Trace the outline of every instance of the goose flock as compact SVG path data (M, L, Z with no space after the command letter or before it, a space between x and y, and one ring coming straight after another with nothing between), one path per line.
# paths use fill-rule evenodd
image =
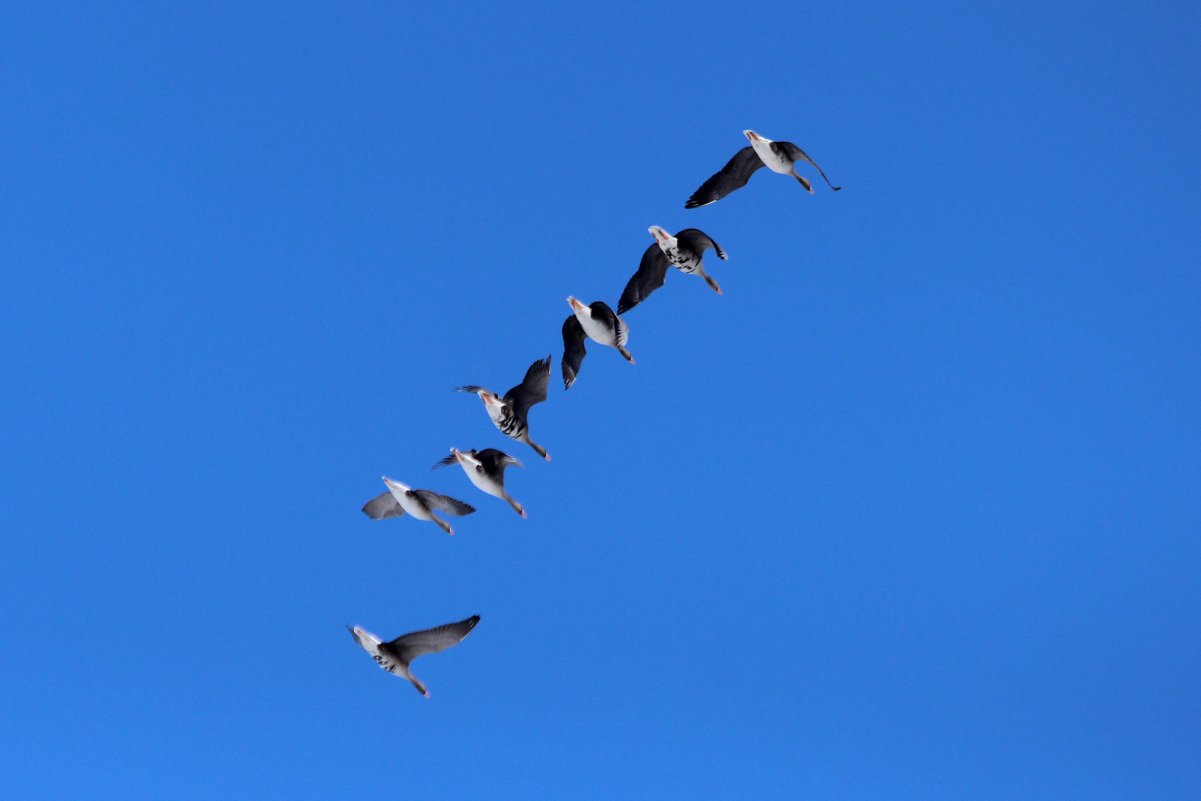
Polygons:
M656 225L647 229L654 241L643 254L641 262L620 296L616 311L601 299L587 304L570 295L566 299L571 311L562 325L563 353L560 364L565 391L577 381L586 352L585 340L616 350L631 366L636 362L627 347L630 329L621 316L641 303L665 283L669 265L688 275L698 275L716 294L723 294L719 285L704 269L703 254L711 249L721 261L728 255L714 239L700 229L686 228L673 235ZM684 203L686 210L711 204L744 186L760 167L795 178L808 193L814 194L812 183L796 171L799 163L813 167L833 192L842 188L831 183L819 165L801 149L790 142L774 141L747 129L743 133L750 144L737 152L721 170L707 179ZM445 650L461 642L481 620L479 614L463 620L405 634L386 642L359 626L347 626L356 643L386 671L407 678L422 695L429 698L428 688L410 672L409 664L420 656ZM530 437L529 413L532 407L546 400L552 362L550 356L530 364L521 382L502 395L472 384L455 388L478 396L494 426L509 438L527 445L548 462L552 456ZM451 524L437 514L458 517L474 513L477 509L463 501L426 489L416 489L384 475L386 491L366 502L361 511L374 521L407 516L435 524L449 535L455 534ZM516 458L495 448L460 450L453 448L433 468L459 464L477 490L505 501L521 518L528 518L525 508L504 490L504 472L510 465L523 466Z

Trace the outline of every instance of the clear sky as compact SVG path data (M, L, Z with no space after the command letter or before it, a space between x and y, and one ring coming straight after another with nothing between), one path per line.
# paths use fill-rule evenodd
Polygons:
M715 4L669 4L100 4L26 4L3 12L0 231L3 490L0 793L5 799L257 798L578 799L1195 799L1201 791L1201 224L1199 15L1195 3ZM655 225L704 228L730 255L709 265L725 296L680 273L628 316L636 367L595 345L569 393L557 378L566 295L615 304ZM744 144L743 128L801 145L845 191L806 193L766 170L717 205L685 212L685 198ZM433 698L378 670L343 628L356 623L387 637L479 613L483 621L458 648L414 663ZM551 464L498 433L460 383L505 390L546 353L556 357L550 399L530 415ZM373 524L358 512L385 474L475 503L453 538L411 518ZM452 470L428 470L450 448L503 447L526 463L508 475L526 522Z

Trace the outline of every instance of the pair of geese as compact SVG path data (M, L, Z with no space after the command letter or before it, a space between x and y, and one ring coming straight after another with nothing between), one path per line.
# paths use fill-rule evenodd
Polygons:
M626 348L630 329L619 316L643 301L664 283L669 265L686 274L698 274L718 295L723 293L716 281L703 270L703 252L711 247L722 261L727 255L709 235L691 227L672 235L656 225L648 229L656 241L646 249L639 266L622 293L616 314L603 300L585 304L570 296L566 299L573 312L562 325L564 351L561 367L565 390L570 388L581 370L586 338L615 349L632 365L635 359ZM750 130L743 131L750 144L737 152L722 169L703 183L685 203L686 210L710 204L744 186L762 166L794 178L812 195L812 183L795 171L801 161L813 166L833 191L838 191L814 160L793 143L768 139ZM410 662L420 656L441 651L461 642L481 620L478 614L464 620L406 634L386 642L360 626L347 627L354 639L385 671L407 678L422 695L429 698L428 688L410 672ZM547 399L551 360L549 356L530 365L522 382L500 396L480 386L466 385L456 389L478 395L495 427L511 438L528 445L549 462L550 454L529 437L528 412L532 406ZM428 490L412 488L385 476L387 491L368 501L361 510L374 521L409 515L419 520L431 521L453 536L452 526L434 513L461 516L476 511L470 504ZM433 465L437 468L458 463L478 490L506 501L523 518L527 517L523 507L504 488L504 470L511 465L522 466L518 460L494 448L463 451L452 448L450 455Z

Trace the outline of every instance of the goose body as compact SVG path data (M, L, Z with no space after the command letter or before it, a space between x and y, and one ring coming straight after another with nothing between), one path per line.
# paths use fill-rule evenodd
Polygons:
M347 626L356 643L371 656L379 666L387 672L404 677L425 697L430 697L425 685L411 673L409 666L414 659L427 654L439 652L458 644L469 634L480 620L479 614L465 620L407 634L385 642L374 634L358 626Z
M564 322L562 329L564 352L561 362L561 368L565 389L569 389L575 381L586 353L585 338L591 339L599 344L616 349L631 365L636 362L625 346L629 335L628 325L603 301L596 301L590 304L584 304L570 295L567 301L573 312Z

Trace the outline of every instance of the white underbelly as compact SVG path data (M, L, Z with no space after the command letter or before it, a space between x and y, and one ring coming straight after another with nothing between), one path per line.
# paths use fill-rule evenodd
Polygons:
M403 494L398 496L395 492L394 495L404 511L416 519L428 521L433 519L423 504L418 501Z
M577 315L585 333L589 338L602 345L614 347L616 343L614 331L608 326L587 316Z
M756 141L751 143L756 153L767 167L774 172L782 174L791 174L792 166L790 162L773 152L768 141Z
M495 497L502 497L501 485L496 482L491 480L487 475L476 472L475 468L472 467L465 470L472 484L478 489L486 493Z

